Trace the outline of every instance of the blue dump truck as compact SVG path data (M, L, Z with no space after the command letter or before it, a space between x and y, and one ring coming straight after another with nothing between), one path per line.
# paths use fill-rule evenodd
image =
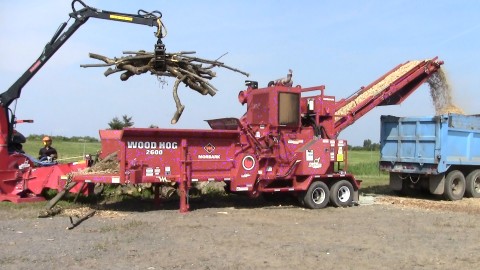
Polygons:
M379 165L381 170L389 172L390 176L390 189L406 194L415 189L424 189L433 194L441 195L448 200L461 200L464 196L480 198L480 115L445 114L431 117L407 117L381 116L380 157Z

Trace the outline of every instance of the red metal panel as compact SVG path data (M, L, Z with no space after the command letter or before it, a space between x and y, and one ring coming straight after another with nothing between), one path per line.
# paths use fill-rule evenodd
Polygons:
M239 137L239 131L197 130L189 130L137 129L129 129L124 132L122 139L125 145L125 157L122 159L126 162L125 169L126 174L138 173L137 177L130 176L130 181L135 183L144 182L181 181L185 162L186 162L181 144L183 139L185 142L185 148L191 172L192 179L203 181L212 180L223 180L223 178L231 178L234 167L234 158Z
M251 100L248 104L248 110L247 114L248 118L248 122L252 124L268 124L276 118L272 119L271 114L269 101L270 101L270 91L264 91L260 92L260 90L252 96Z
M101 152L99 156L102 160L103 159L107 156L113 153L122 151L124 147L123 148L123 143L121 140L121 138L123 134L123 130L100 130L99 133L101 140Z
M302 147L297 150L299 154L301 161L296 171L296 175L318 175L327 173L330 167L331 160L331 156L332 148L329 139L313 139Z

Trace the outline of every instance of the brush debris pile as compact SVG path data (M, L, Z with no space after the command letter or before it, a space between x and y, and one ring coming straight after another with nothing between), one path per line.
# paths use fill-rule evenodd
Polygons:
M79 171L73 172L70 174L75 175L95 174L106 173L118 173L120 170L120 165L117 156L117 152L115 152L98 161L92 166Z
M158 70L155 66L155 57L153 52L137 51L133 52L132 51L123 52L126 56L116 58L109 58L102 55L91 53L89 54L90 58L96 59L104 62L106 64L93 64L81 65L81 67L109 67L103 75L108 76L114 73L121 72L120 79L124 81L128 80L131 76L143 74L149 72L153 75L171 77L177 78L173 88L173 96L176 106L176 111L171 121L172 125L176 123L181 115L185 107L181 103L177 93L179 84L183 83L191 89L203 95L215 95L218 90L211 84L208 81L217 76L216 73L211 70L215 67L222 67L242 74L248 77L248 73L226 65L218 60L212 60L204 59L192 56L196 52L192 51L172 53L166 53L166 71Z

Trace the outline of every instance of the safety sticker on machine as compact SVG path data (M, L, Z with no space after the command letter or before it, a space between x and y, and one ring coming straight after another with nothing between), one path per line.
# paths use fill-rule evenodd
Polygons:
M314 150L306 150L305 155L306 162L307 161L313 161L314 159Z
M320 162L320 157L318 158L313 160L313 162L309 162L308 165L309 168L318 169L322 168L322 164Z
M242 160L242 165L244 169L248 171L252 170L255 166L256 162L254 157L250 155L246 155Z
M160 182L171 182L169 179L164 176L157 176L157 178L159 181Z
M337 156L337 161L344 161L343 147L339 146Z

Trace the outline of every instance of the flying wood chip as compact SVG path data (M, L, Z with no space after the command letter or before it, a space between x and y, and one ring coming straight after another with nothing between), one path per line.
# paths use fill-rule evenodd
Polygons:
M122 81L128 80L131 76L143 74L149 72L153 75L171 77L175 77L176 79L173 89L173 96L176 106L176 111L171 121L172 124L176 124L185 107L181 103L177 93L178 89L178 85L182 82L188 87L203 95L215 95L218 90L212 85L208 81L215 77L216 73L211 70L215 67L222 67L242 74L248 77L249 74L240 70L228 66L218 60L209 60L191 56L196 53L192 51L173 53L166 53L166 71L161 71L155 68L155 58L154 53L142 51L125 51L126 56L118 58L110 58L98 54L90 53L90 58L96 59L104 62L106 64L91 64L81 65L81 67L109 67L103 75L108 76L117 72L124 72L119 76Z

